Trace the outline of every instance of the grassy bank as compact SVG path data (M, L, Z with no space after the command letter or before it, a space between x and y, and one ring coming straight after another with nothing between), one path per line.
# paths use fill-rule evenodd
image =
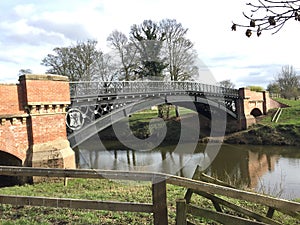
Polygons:
M257 124L248 129L249 130L229 134L225 137L224 142L231 144L271 145L291 145L296 146L300 145L300 100L275 99L278 101L291 107L282 108L282 113L277 123L271 121L277 109L270 110L267 115L257 118ZM131 131L137 138L143 139L147 138L152 134L161 131L164 124L167 128L167 133L161 145L176 144L179 140L182 128L181 122L175 118L175 110L171 106L170 115L170 119L165 120L163 124L157 117L157 110L147 110L134 114L129 117L129 123ZM110 127L98 134L103 143L109 140L118 142L118 138L114 135L114 127ZM187 120L189 116L196 116L195 112L184 108L180 108L180 114L186 118ZM205 128L203 125L200 130L199 140L204 140L205 137L210 135L210 130ZM129 133L126 129L122 135L126 138ZM126 123L127 122L122 120L118 123ZM122 146L122 143L118 143L117 146ZM190 129L186 129L193 133L194 131ZM114 125L118 128L118 124ZM112 146L113 149L116 146Z
M70 179L66 188L62 183L43 183L32 185L10 187L1 189L1 194L16 195L43 196L52 197L75 198L97 200L126 201L133 202L146 202L151 203L151 184L143 182L132 182L128 183L120 182L115 182L106 180L80 179ZM7 225L47 224L63 225L64 224L116 224L120 225L125 224L153 224L152 215L143 213L116 212L89 210L60 209L41 207L15 207L8 205L0 205L0 224ZM169 216L169 224L175 224L175 215L176 199L183 198L186 191L184 188L171 185L167 185L167 196ZM193 195L192 199L192 203L205 208L212 209L212 205L209 200ZM235 204L241 205L253 210L266 213L267 209L259 205L233 200ZM297 224L297 220L277 212L275 212L275 219L284 223L282 224ZM216 224L214 222L199 218L190 219L196 224Z
M290 106L282 109L282 113L277 123L275 123L271 121L276 109L270 111L267 116L264 117L260 120L259 121L260 124L275 127L279 125L300 125L300 100L291 100L280 98L275 99L275 100L288 106Z
M236 144L242 144L265 145L287 145L300 146L300 100L290 100L279 98L277 101L290 106L282 109L282 113L277 123L271 121L277 109L270 110L267 115L257 119L257 124L248 129L249 130L239 132L229 135L225 138L225 143Z

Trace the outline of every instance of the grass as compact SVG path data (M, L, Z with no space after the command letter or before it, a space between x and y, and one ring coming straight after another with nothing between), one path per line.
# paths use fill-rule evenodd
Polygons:
M275 100L279 102L289 106L292 107L297 107L299 106L300 108L300 100L292 100L281 98L275 98Z
M151 194L151 184L146 182L119 182L106 180L86 179L70 179L66 188L62 183L57 183L49 182L32 185L18 186L3 188L1 190L1 194L14 195L41 196L99 200L138 202L151 203L152 199ZM33 207L29 206L21 207L6 205L1 204L0 207L0 224L5 225L15 224L18 225L41 224L45 225L52 224L58 225L67 224L135 224L153 224L153 219L151 214L142 213L120 212L115 212L92 210L59 209L42 207ZM169 220L169 224L175 224L176 199L183 198L187 189L167 184L167 197ZM267 209L262 206L246 202L229 199L235 204L257 211L266 213ZM212 209L212 205L210 201L197 195L193 195L191 203L208 209ZM283 221L283 224L297 224L297 220L279 213L275 213L275 218L279 221ZM197 224L217 224L211 221L201 218L192 218L189 215L189 220ZM225 209L228 213L230 210Z
M144 110L140 112L134 114L130 117L129 121L132 123L137 122L135 121L141 122L145 122L149 123L150 120L158 117L158 113L156 109L153 110ZM183 108L184 107L179 107L180 116L181 115L183 115L191 113L195 113L195 112L189 109ZM175 108L171 106L170 109L170 118L175 117Z
M276 100L279 102L287 105L291 107L283 108L282 109L282 113L277 123L271 122L273 116L276 110L277 109L270 110L270 111L267 116L266 116L258 122L260 123L260 124L272 126L274 127L278 125L300 125L300 100L291 100L280 98L278 98L274 100Z
M162 130L163 126L167 126L167 133L163 142L166 144L173 143L177 143L180 137L181 123L175 117L175 108L171 106L170 111L169 119L163 121L158 118L158 113L156 109L152 110L145 110L132 114L129 118L129 125L133 135L140 139L144 139L155 133L159 133ZM112 127L110 127L99 133L99 136L103 142L110 140L118 140L114 134L115 133ZM185 108L179 107L179 111L181 116L191 114L195 114L195 112L191 110ZM126 130L121 134L125 137L130 134ZM118 123L123 123L127 121L122 120ZM115 124L116 127L119 124Z

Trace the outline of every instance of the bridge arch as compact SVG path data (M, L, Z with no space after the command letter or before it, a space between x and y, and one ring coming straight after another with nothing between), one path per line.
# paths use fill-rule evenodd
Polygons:
M16 156L7 152L3 150L0 150L0 165L3 166L22 166L22 160ZM16 185L21 183L21 178L16 177L12 176L8 176L0 175L0 187Z
M7 152L8 151L0 150L0 165L5 166L22 166L22 159L21 159L14 155Z
M130 115L142 110L149 109L149 107L166 103L177 105L197 111L195 105L199 104L206 105L219 111L223 112L226 117L227 114L236 119L236 114L233 112L227 109L225 105L206 98L200 97L191 96L183 95L171 95L169 96L155 96L151 97L143 98L136 102L131 103L122 107L123 108L113 110L108 114L106 114L95 120L89 124L80 129L75 131L71 134L68 137L72 148L76 147L96 134L100 131L125 118ZM223 123L226 119L225 117Z
M259 108L255 108L251 110L253 111L250 112L250 115L254 116L255 118L264 114L262 112Z

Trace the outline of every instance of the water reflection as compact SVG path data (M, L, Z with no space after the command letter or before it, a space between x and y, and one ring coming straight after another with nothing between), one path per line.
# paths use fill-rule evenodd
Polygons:
M264 147L251 146L223 145L218 154L208 169L204 171L206 174L227 182L236 186L251 188L257 191L289 199L300 198L300 173L298 172L300 164L300 154L298 148L288 147L278 147L262 146ZM114 170L125 170L148 171L168 173L191 178L193 175L197 165L202 165L204 161L208 156L204 153L205 145L199 144L195 153L191 154L178 153L173 151L176 146L161 147L152 151L144 152L128 150L109 150L97 149L96 145L84 146L80 146L80 150L79 164L81 168L88 168Z

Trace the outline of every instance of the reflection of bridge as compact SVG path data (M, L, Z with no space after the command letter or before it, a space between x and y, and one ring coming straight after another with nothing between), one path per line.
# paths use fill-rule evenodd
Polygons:
M222 114L220 118L224 120L235 120L235 124L236 130L244 129L255 122L255 117L266 113L271 106L269 97L267 92L253 92L247 89L229 89L218 86L205 84L194 82L176 82L154 81L126 81L122 82L70 82L71 94L71 104L67 120L68 127L75 131L69 137L71 144L74 147L86 140L91 136L133 113L152 106L166 103L185 107L194 110L210 119L216 114Z

